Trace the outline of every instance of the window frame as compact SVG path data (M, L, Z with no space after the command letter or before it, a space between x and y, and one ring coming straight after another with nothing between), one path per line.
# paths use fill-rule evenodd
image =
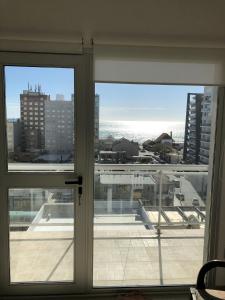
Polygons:
M87 195L91 193L87 190L91 187L86 166L89 164L88 159L77 159L76 164L76 169L72 172L37 172L33 171L29 172L8 172L8 153L7 149L6 114L4 71L4 66L45 67L71 68L75 69L75 84L76 104L79 109L79 114L75 108L76 132L76 156L81 158L85 156L86 143L91 144L87 137L88 126L84 126L86 118L86 107L91 107L88 102L91 102L92 89L91 80L90 63L92 60L92 54L87 51L82 54L61 54L39 53L28 53L8 52L2 51L0 59L0 140L3 146L0 155L0 180L1 186L0 193L2 206L0 221L0 243L2 246L0 252L1 253L0 284L1 290L0 295L39 295L80 293L87 290L87 284L85 280L87 269L87 252L83 248L87 249L86 242L86 226L85 222L86 214L86 203ZM74 247L74 261L76 264L74 271L74 282L40 282L10 283L9 237L8 226L9 222L8 211L8 188L33 188L37 187L46 188L56 187L61 188L68 188L65 184L65 179L72 179L81 173L85 183L85 188L82 195L82 204L80 207L77 199L74 206L76 214L80 216L76 221L76 225L78 229L76 238L79 242L79 246ZM77 187L72 186L75 191L78 200Z
M82 287L82 293L101 294L116 294L120 292L135 290L140 290L144 293L154 295L173 293L177 295L182 294L189 294L190 285L149 287L145 286L141 287L129 287L119 288L121 287L103 288L93 287L93 196L94 168L94 142L90 141L87 133L93 133L94 138L94 101L93 58L91 49L84 50L84 73L87 88L83 96L84 102L82 107L83 115L85 112L85 105L89 105L87 116L88 121L84 130L86 139L82 141L82 145L90 145L86 149L87 160L82 167L92 171L86 183L85 203L84 204L83 215L87 221L84 232L84 237L86 246L85 257L86 257L85 270L81 277ZM210 187L211 198L216 200L215 204L211 205L210 209L210 218L206 226L207 236L207 253L204 260L213 258L219 250L215 248L216 243L215 231L220 221L218 218L216 225L212 221L212 217L216 215L216 211L218 207L218 197L222 186L218 186L218 180L219 176L217 168L222 156L220 134L218 130L223 122L223 116L225 113L225 107L221 110L221 105L219 101L218 111L220 112L215 120L216 131L215 138L215 149L214 154L211 158L211 164L213 163L213 167L211 166L211 175L212 181ZM26 66L29 61L36 66L40 66L40 57L45 57L43 65L50 66L46 58L52 56L57 62L57 58L64 63L62 57L67 57L67 55L61 54L13 53L4 52L1 60L6 65L18 65L17 61L22 57L20 64ZM1 291L2 295L14 295L18 294L25 295L30 295L35 291L26 284L21 284L20 288L9 292L7 278L5 276L9 271L4 264L0 271ZM3 214L0 220L0 244L4 246L0 250L1 256L8 255L8 246L5 242L5 235L4 231L8 226L8 221L7 214ZM5 108L4 101L0 102L0 136L6 138L5 121ZM7 160L3 159L7 157L7 146L2 149L4 155L0 155L0 171L5 173ZM70 293L75 294L74 289L65 290L64 284L59 284L55 289L54 294L66 294ZM52 294L47 285L37 285L39 291L35 295L43 295ZM0 66L0 99L4 99L3 83L3 68ZM6 190L0 189L0 198L2 199L7 196ZM8 211L7 203L3 203L2 208L3 211ZM59 65L52 63L52 67Z

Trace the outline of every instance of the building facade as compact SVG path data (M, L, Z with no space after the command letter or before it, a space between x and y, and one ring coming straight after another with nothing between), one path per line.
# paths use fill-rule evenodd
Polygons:
M21 125L20 120L16 119L8 119L7 122L7 139L8 149L8 153L13 153L18 150L20 149L21 131Z
M189 163L198 164L199 162L200 147L201 133L202 111L202 104L204 97L204 95L200 93L188 93L187 98L186 118L185 131L184 144L183 159L185 163Z
M204 164L208 164L209 162L210 140L211 132L212 112L214 100L217 95L217 87L204 87L204 94L188 94L187 104L186 119L186 123L184 145L184 161L188 163Z
M33 92L32 87L28 86L28 90L24 90L22 94L20 94L20 107L22 132L21 147L22 152L39 152L40 150L44 150L45 146L45 111L44 109L46 101L49 101L50 96L45 94L41 92L41 88L39 85Z
M216 88L217 87L205 87L204 90L204 97L202 103L202 114L201 131L200 152L199 156L199 160L201 164L208 164L209 162L210 141L211 132L211 128L212 110L214 101L213 100L217 93Z
M121 139L114 141L112 145L112 151L121 152L119 151L124 151L126 154L126 158L129 159L133 156L137 156L139 153L139 146L137 142L129 141L129 140L125 138L121 138Z
M60 100L50 100L45 102L45 107L44 105L45 113L45 150L52 154L72 154L74 149L74 103L72 100L68 101Z

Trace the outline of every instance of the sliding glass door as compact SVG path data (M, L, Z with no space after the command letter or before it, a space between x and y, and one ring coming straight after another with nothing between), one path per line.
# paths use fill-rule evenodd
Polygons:
M88 161L86 157L87 111L92 107L87 104L91 99L91 93L88 98L88 79L89 73L85 72L88 59L83 55L51 55L29 54L13 55L3 54L1 64L1 141L2 149L0 154L1 162L0 170L1 182L1 237L3 246L1 256L3 267L1 273L2 280L6 293L47 293L57 293L61 292L68 293L83 290L86 284L84 279L87 273L85 235L85 202L87 191L88 181L86 177L88 165Z

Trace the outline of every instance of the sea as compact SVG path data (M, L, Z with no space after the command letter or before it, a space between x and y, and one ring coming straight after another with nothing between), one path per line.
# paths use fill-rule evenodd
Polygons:
M123 137L137 142L140 144L149 139L153 140L157 138L160 134L165 133L171 134L172 131L172 136L175 142L179 143L183 143L184 139L185 123L183 122L161 121L100 121L99 126L99 138L106 138L109 136L113 136L116 140Z

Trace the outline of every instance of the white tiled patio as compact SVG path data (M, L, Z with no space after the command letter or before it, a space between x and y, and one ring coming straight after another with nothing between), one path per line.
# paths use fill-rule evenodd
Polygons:
M196 229L162 229L162 233L159 237L154 230L147 229L140 221L135 221L130 215L125 218L110 216L106 220L103 216L95 220L94 233L94 257L93 276L94 286L127 286L150 285L191 284L195 283L198 271L202 264L203 250L203 242L204 228ZM16 282L43 281L73 281L73 250L74 244L72 231L66 231L59 232L55 231L25 231L23 232L11 232L10 237L11 273L11 281Z

